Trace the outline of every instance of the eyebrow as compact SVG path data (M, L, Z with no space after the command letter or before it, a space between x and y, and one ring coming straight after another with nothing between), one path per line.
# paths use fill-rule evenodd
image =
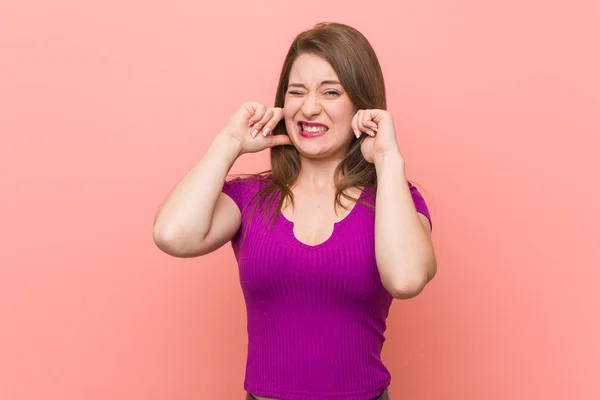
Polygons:
M321 82L320 86L326 85L328 84L341 85L341 83L339 81L335 80L326 80ZM306 85L305 85L301 83L291 83L287 86L290 87L296 87L307 88Z

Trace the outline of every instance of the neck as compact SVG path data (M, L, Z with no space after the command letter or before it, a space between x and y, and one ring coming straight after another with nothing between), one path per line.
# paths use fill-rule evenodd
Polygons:
M320 159L314 159L302 157L301 160L301 169L298 178L296 182L296 186L303 187L308 187L318 189L335 188L334 181L335 171L341 160L336 158Z

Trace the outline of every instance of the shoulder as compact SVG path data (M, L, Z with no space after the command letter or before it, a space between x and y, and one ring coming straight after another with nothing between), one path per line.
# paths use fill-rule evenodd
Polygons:
M407 182L416 211L426 217L429 223L432 228L432 220L430 210L424 197L417 187L411 181L407 181ZM366 202L374 206L375 206L376 202L376 189L372 188L365 188L363 198Z
M235 188L241 190L246 190L259 189L268 182L268 177L261 175L257 174L255 175L239 175L232 178L226 180L224 187L228 187Z
M364 200L370 203L375 204L376 195L377 193L377 189L373 187L366 186L363 190L362 196ZM413 183L409 181L407 181L413 200L416 200L424 202L424 198L421 193Z
M426 203L424 197L419 190L412 182L408 181L408 185L414 202L420 204L414 204L417 205L422 205L426 208Z
M222 192L231 197L242 211L262 188L269 184L270 180L268 177L258 174L254 175L236 176L226 181L223 186Z
M413 201L417 212L421 214L426 218L429 225L430 230L432 230L432 220L429 208L426 201L424 197L414 184L409 181L408 183L411 193Z

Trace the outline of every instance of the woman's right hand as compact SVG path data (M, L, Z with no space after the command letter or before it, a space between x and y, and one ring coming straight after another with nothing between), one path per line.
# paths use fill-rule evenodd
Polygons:
M273 135L272 133L277 124L283 119L283 110L277 107L267 108L262 104L255 102L245 102L241 107L236 110L221 133L238 141L241 145L240 154L258 152L271 147L283 145L293 145L287 134L283 134Z

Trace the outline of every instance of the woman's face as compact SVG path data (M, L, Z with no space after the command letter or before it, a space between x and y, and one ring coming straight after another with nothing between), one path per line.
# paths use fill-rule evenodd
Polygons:
M292 66L283 110L287 132L294 145L302 155L312 158L334 157L341 158L345 156L354 137L351 127L351 121L356 111L350 99L341 85L337 75L329 63L324 59L318 56L309 54L302 54L295 61Z

